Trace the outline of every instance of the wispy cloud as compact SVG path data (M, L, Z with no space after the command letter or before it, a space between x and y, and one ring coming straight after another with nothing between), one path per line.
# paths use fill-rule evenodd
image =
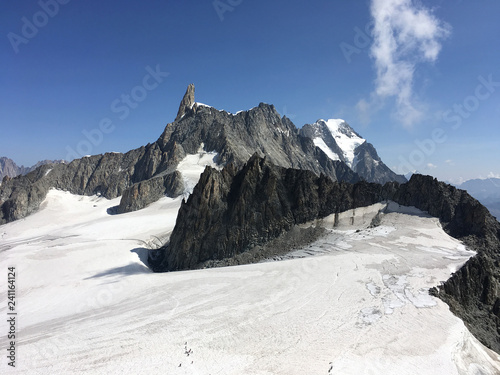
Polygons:
M451 32L450 26L436 17L431 10L415 0L371 0L371 13L374 23L371 53L376 71L375 88L369 101L362 99L358 104L358 109L362 116L371 110L376 110L386 98L394 98L396 103L395 116L406 127L410 127L421 119L423 114L419 103L413 92L414 76L415 70L418 64L436 62L441 48L441 43Z

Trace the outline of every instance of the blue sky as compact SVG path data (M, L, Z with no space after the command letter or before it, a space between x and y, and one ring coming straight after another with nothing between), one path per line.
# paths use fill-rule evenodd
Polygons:
M385 163L399 173L411 168L444 180L458 180L500 175L500 21L500 3L495 0L457 0L413 1L409 0L311 1L209 0L165 1L155 0L118 2L70 0L10 1L0 3L0 121L1 125L0 156L8 156L19 164L30 165L41 159L57 159L115 151L124 152L156 140L166 124L174 120L182 96L189 82L195 84L197 101L233 112L250 108L264 102L273 104L299 127L322 118L343 118L364 137L374 144Z

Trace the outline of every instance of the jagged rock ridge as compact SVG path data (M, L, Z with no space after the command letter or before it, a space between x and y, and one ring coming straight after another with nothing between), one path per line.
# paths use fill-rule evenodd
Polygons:
M74 194L85 195L101 195L107 198L114 198L123 194L136 183L154 178L162 178L166 175L175 171L175 160L167 153L162 152L155 143L124 153L109 153L77 159L68 164L44 165L24 176L19 176L4 183L0 188L0 224L8 222L22 218L36 211L41 203L45 198L50 188L56 188L66 190Z
M323 175L319 177L309 171L290 169L275 166L270 162L255 155L239 172L232 164L221 171L207 167L189 199L182 204L170 242L158 250L150 251L149 264L154 271L169 271L198 268L206 261L233 257L277 237L297 224L324 217L331 214L388 200L407 206L414 206L440 219L443 229L452 236L463 241L479 254L470 260L443 285L433 292L449 304L453 312L463 319L473 334L488 347L500 353L500 225L484 206L464 191L438 181L430 176L413 175L408 183L401 184L393 182L382 185L363 181L353 184L335 182Z
M6 157L0 157L0 182L6 177L11 178L15 177L19 175L24 175L30 172L43 165L48 164L54 164L65 163L65 160L43 160L38 162L34 165L30 167L24 167L23 165L19 166L11 159Z
M310 171L279 167L255 154L238 173L233 163L220 172L210 167L206 168L188 201L181 206L176 225L167 248L160 250L160 254L154 253L150 263L154 270L178 270L194 268L204 261L228 258L243 252L252 246L264 243L279 236L283 232L291 229L293 225L326 216L333 212L340 212L351 208L365 206L381 200L381 186L362 181L355 184L335 182L325 175L318 176Z

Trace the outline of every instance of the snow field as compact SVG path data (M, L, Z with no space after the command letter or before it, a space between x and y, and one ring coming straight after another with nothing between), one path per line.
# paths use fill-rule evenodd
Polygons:
M3 270L14 264L18 272L18 368L8 373L31 374L129 374L416 374L500 374L500 358L474 339L459 319L452 315L444 303L428 295L427 290L443 281L473 254L443 232L438 221L417 210L400 207L393 203L352 210L340 215L337 227L333 216L306 225L323 225L329 234L307 247L294 251L280 261L225 268L158 274L152 274L145 265L147 249L156 237L167 238L174 225L181 199L164 198L140 211L119 215L109 215L106 209L118 205L119 199L74 196L66 192L51 190L41 211L23 220L0 226L0 265ZM6 293L3 286L0 296L0 313L5 315ZM370 221L381 210L381 226L368 228ZM6 333L6 321L0 327Z

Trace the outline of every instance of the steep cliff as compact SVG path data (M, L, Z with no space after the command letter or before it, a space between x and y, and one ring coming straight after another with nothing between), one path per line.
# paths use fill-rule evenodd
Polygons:
M256 245L263 244L289 230L295 225L353 208L369 205L383 200L385 189L380 185L364 182L352 184L335 182L324 175L318 176L310 171L279 167L255 154L239 172L232 163L220 172L212 168L206 168L188 201L183 203L180 209L177 222L168 245L158 251L152 252L150 258L150 265L156 271L169 271L195 268L205 261L229 258L241 253Z

